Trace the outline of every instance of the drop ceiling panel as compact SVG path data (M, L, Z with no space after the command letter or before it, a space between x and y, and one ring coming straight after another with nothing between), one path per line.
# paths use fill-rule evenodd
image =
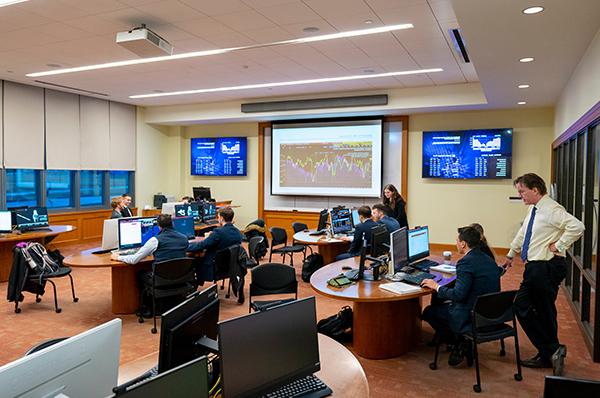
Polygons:
M178 21L177 24L178 27L190 33L195 35L200 38L204 38L211 36L233 32L234 30L217 21L210 17L203 17L184 21Z
M200 11L204 14L211 16L226 14L251 9L245 3L239 0L179 0L183 3Z
M303 3L297 2L293 3L288 3L276 6L261 8L257 9L258 12L279 25L301 23L311 21L319 18L319 15L313 11L310 7Z
M368 14L372 11L367 4L362 0L329 0L325 1L319 0L303 0L307 5L317 13L323 17L333 17L341 15L347 15Z
M187 21L204 17L206 17L206 15L187 5L177 0L164 0L159 2L146 4L137 8L141 12L146 13L158 18L173 22Z
M264 29L249 30L245 32L245 35L258 43L267 43L288 40L297 38L287 31L282 28L277 26L277 27L266 28Z
M271 28L277 25L264 16L253 10L247 10L223 15L219 15L214 17L216 20L233 29L239 31L258 29Z

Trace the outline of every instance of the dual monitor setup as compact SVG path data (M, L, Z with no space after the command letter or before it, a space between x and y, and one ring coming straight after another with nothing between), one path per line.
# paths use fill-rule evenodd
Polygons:
M331 225L331 231L333 235L342 234L352 234L356 225L360 224L360 219L358 215L358 208L350 209L340 206L330 210L326 209L322 210L319 214L319 219L317 229L318 230L312 234L318 235L319 234L324 234L327 230L327 224Z
M21 231L27 231L39 229L48 229L49 225L47 207L26 207L24 208L17 208L10 211L0 211L0 232L4 233L11 232L14 228Z
M204 223L205 224L213 224L216 220L217 211L216 204L212 202L194 202L190 203L174 202L162 203L161 213L165 214L169 214L176 217L193 217L195 223L198 224Z
M3 387L3 394L25 398L40 397L106 397L149 398L169 396L175 398L194 396L202 398L208 397L210 385L220 377L223 398L262 396L301 378L307 377L320 370L320 362L316 323L316 308L314 296L294 301L263 311L219 322L219 301L216 285L189 296L187 300L162 315L158 368L155 375L145 374L121 386L117 386L121 329L121 319L116 319L0 367L0 383ZM219 355L208 364L207 356ZM209 374L212 369L212 382Z
M194 201L201 202L212 202L214 201L211 195L210 187L192 187ZM157 193L159 194L154 195L153 206L158 209L160 209L164 203L172 203L176 201L174 196Z

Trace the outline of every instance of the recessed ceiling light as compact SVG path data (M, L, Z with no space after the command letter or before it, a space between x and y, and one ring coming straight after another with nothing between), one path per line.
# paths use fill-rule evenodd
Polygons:
M281 45L298 44L323 41L351 37L382 33L413 28L413 24L401 24L358 30L341 32L330 34L320 35L289 40L238 47L193 52L177 54L169 56L164 56L112 62L100 64L68 68L49 71L30 73L25 76L29 77L37 77L70 73L134 65L191 58L208 56L227 53L233 51L262 48Z
M54 68L58 68L62 66L62 65L54 63L50 63L46 64L46 66Z
M538 6L531 6L533 7L529 7L521 11L525 14L526 14L530 15L539 13L543 11L544 11L544 7Z
M158 93L164 93L164 90L156 89L154 90L153 91L153 92Z
M528 63L534 61L534 58L532 57L526 57L519 59L519 62L524 63Z
M374 22L370 19L367 19L363 22L366 24L371 24Z
M0 7L2 7L6 6L23 2L24 2L29 0L0 0Z
M5 72L10 73L11 73L11 74L15 72L12 70L8 70Z
M307 33L312 33L320 31L321 30L317 27L311 26L309 27L307 27L303 28L303 31Z
M373 73L376 71L373 69L364 69L363 72L366 73Z
M524 105L528 102L524 101L520 101L516 103L519 105Z
M530 87L530 85L528 84L522 84L518 85L518 88L521 89L525 89Z
M378 74L360 75L345 76L326 78L293 81L253 84L245 85L203 89L179 91L153 94L141 94L128 96L130 98L148 98L168 96L185 95L228 91L252 89L288 86L312 84L320 83L355 80L408 75L422 74L440 72L444 70L440 68L433 68L431 69L423 69L404 71L391 72Z

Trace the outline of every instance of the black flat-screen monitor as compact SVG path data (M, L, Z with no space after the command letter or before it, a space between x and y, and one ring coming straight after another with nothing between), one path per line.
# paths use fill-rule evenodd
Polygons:
M510 179L512 175L512 148L513 130L508 128L500 129L487 129L452 131L433 131L423 132L422 153L422 178L459 179Z
M202 205L202 221L205 222L211 221L216 219L217 213L217 211L215 203L214 203L207 202Z
M406 227L404 227L391 233L390 238L391 246L390 244L392 263L394 268L394 272L400 272L402 268L409 265L408 248L408 232Z
M331 221L332 231L334 234L347 233L352 231L351 211L346 208L337 208L331 210Z
M160 373L199 357L208 354L209 350L197 342L204 336L215 341L217 337L217 325L219 314L219 301L216 284L198 293L192 294L187 300L161 315L161 328L158 371Z
M363 234L361 249L360 250L359 270L358 274L357 279L363 279L366 266L366 261L368 246L367 240L366 239Z
M383 255L389 252L390 235L385 225L378 225L371 228L371 235L372 233L371 242L371 256L378 257Z
M177 204L174 206L175 212L175 217L193 217L194 221L199 222L200 220L199 203L191 203L189 204Z
M328 209L324 209L319 213L319 217L317 229L319 231L325 230L327 227L327 220L328 222L329 213Z
M427 226L423 226L408 231L408 248L409 262L412 263L424 258L428 257L430 255L429 246L429 235Z
M186 363L147 379L139 383L134 384L123 392L115 394L113 397L134 398L162 398L166 397L173 398L209 398L208 375L208 362L206 356L202 356Z
M210 187L193 187L193 195L194 199L198 201L199 200L210 201L212 197L211 196L211 192Z
M257 397L272 391L294 380L310 375L320 369L319 351L316 324L316 309L314 296L271 308L267 310L228 320L219 323L219 347L222 367L221 373L224 398Z
M48 215L46 207L27 207L29 208L15 210L15 219L17 228L23 230L39 228L48 227Z
M221 137L217 138L191 138L191 175L216 176L246 176L247 172L247 137Z
M173 217L172 220L173 224L173 228L184 235L189 239L195 237L194 218L192 217Z

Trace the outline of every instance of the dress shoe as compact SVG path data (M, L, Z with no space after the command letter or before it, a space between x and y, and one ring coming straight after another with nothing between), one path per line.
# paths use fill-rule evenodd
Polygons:
M532 368L552 368L553 366L551 361L543 359L540 355L539 353L534 356L534 357L527 359L521 361L521 365L525 367Z
M448 364L451 366L457 366L461 364L470 348L470 342L461 342L461 343L454 345L448 359Z
M559 345L559 347L554 353L551 359L553 370L553 376L562 376L564 368L564 359L567 353L567 347L564 345Z

